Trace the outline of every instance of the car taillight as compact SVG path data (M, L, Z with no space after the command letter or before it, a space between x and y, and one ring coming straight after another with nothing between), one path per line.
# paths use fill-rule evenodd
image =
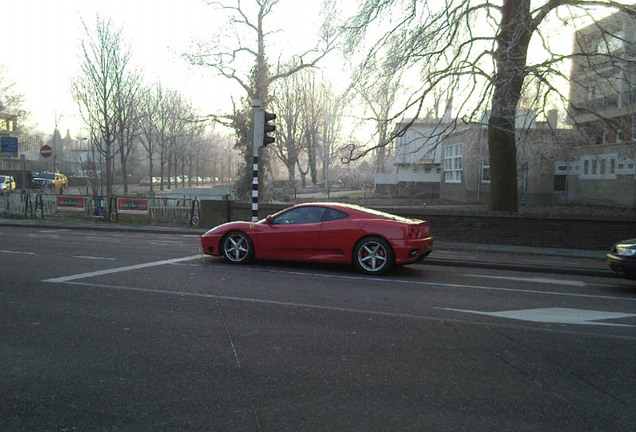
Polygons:
M422 235L423 238L428 237L430 237L430 229L427 223L421 227Z
M430 230L428 224L420 224L422 225L413 226L409 226L408 228L408 232L407 234L408 238L415 239L429 237L430 235Z
M421 236L421 232L418 226L409 226L408 229L408 238L415 239L420 238Z

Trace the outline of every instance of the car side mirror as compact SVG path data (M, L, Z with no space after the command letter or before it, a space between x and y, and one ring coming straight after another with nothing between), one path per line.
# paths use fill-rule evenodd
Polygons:
M268 215L266 218L266 220L268 224L268 225L272 225L273 223L273 219L272 215Z

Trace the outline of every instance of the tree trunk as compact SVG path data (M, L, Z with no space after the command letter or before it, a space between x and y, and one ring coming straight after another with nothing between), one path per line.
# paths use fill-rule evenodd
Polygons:
M296 173L295 168L296 162L292 160L290 163L290 159L288 159L288 164L287 162L286 166L288 170L288 186L292 191L295 187L296 177Z
M149 191L151 196L155 195L154 194L153 181L153 170L152 153L150 152L148 153L149 159L149 170L150 186Z
M308 157L309 171L311 178L312 184L316 185L318 181L317 165L316 144L316 139L315 132L313 129L311 130L307 148Z
M126 156L124 153L124 148L123 146L120 150L120 160L122 172L123 183L124 189L124 193L128 193L128 184L126 160Z
M515 123L517 106L522 90L528 47L532 31L532 21L530 13L530 0L505 0L502 9L502 17L500 31L497 37L498 46L496 54L496 63L497 69L494 82L494 91L491 113L488 124L488 132L491 178L490 211L518 212L517 168Z

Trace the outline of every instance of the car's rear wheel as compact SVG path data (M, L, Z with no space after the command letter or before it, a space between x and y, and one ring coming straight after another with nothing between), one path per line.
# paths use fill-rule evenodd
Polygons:
M245 233L238 231L233 231L226 235L221 242L223 255L230 262L236 264L248 263L248 262L252 261L254 254L253 245L251 239Z
M354 264L362 273L378 275L384 274L390 270L394 264L394 254L392 249L388 242L381 238L376 236L364 238L358 242L354 250Z

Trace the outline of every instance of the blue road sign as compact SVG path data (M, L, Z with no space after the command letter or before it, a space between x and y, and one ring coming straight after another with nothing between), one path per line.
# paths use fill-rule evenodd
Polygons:
M17 154L18 152L18 139L19 138L15 137L4 136L0 138L1 142L1 151L2 153L6 153Z

